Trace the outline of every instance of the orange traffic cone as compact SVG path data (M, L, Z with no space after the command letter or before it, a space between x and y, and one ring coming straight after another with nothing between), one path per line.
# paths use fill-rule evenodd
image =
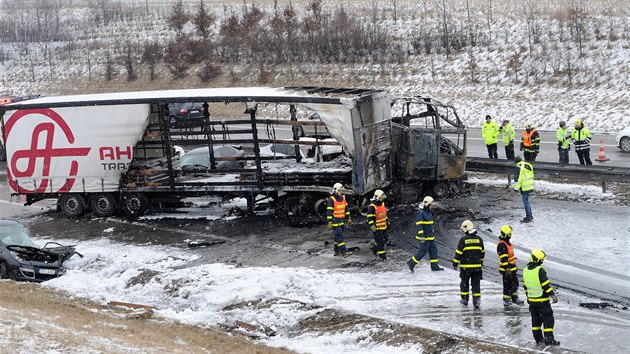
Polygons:
M600 142L600 147L598 157L596 160L596 161L601 162L609 161L609 159L605 157L605 152L604 148L603 139L601 139Z

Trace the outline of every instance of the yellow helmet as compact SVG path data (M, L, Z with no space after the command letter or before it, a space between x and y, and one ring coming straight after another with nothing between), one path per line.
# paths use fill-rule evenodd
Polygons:
M530 258L530 262L532 262L536 263L545 259L546 255L542 250L538 249L533 249L531 252Z
M510 236L512 232L512 228L508 225L503 225L501 228L501 233L500 238L506 238Z
M467 232L474 229L474 227L473 223L469 220L465 220L461 225L460 229L464 232L466 233Z
M579 119L578 118L575 122L575 125L580 125L581 126L582 125L582 121Z

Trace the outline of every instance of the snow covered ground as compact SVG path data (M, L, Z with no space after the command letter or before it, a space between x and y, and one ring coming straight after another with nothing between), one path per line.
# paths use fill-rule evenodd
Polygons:
M526 306L504 309L501 300L501 285L488 280L482 282L482 310L476 311L458 304L458 273L449 268L443 272L428 272L426 264L412 275L403 264L390 264L383 270L379 268L316 269L289 267L248 267L237 265L199 262L199 255L193 251L180 248L149 245L143 246L116 243L107 239L114 229L103 229L102 237L80 243L78 249L85 257L72 259L66 263L69 269L67 275L44 284L99 302L122 301L155 306L161 315L188 323L212 326L231 325L237 320L270 327L277 331L277 335L263 340L267 345L287 347L300 352L395 353L418 353L422 348L412 344L390 345L374 340L373 328L359 326L336 334L322 333L307 328L299 332L294 330L300 321L330 309L382 319L396 323L427 328L522 348L541 349L532 343L528 310ZM527 260L526 248L541 247L551 256L545 265L553 285L555 274L570 267L572 261L617 273L620 285L630 292L630 272L626 258L629 250L630 216L628 208L610 204L611 195L586 187L537 182L540 193L562 194L570 191L589 196L589 203L553 200L551 210L534 209L535 222L527 225L517 224L514 237L520 264ZM562 349L598 353L618 353L628 349L630 334L630 317L627 309L616 308L609 311L593 310L578 306L582 302L601 302L580 294L569 294L560 290L560 303L554 305L556 338L562 342ZM506 215L487 225L479 225L491 258L497 237L484 229L498 229L504 221L517 223ZM492 186L500 181L480 178L476 182Z

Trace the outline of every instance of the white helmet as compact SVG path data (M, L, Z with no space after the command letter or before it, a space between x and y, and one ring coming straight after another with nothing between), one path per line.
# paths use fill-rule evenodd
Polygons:
M474 227L473 223L469 220L465 220L461 225L461 230L466 233L474 229Z
M426 196L423 200L424 207L425 206L427 206L433 203L434 200L435 199L430 196Z
M339 183L335 183L332 189L332 193L336 193L341 190L343 190L343 184Z
M380 198L386 198L386 196L384 192L382 190L378 189L374 192L373 200L376 200Z

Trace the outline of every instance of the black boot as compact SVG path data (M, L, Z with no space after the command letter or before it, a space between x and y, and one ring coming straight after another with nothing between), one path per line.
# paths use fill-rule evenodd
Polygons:
M544 345L560 345L560 342L555 340L553 337L545 337L544 343L546 344Z
M473 297L473 305L475 309L479 309L480 307L480 297Z
M410 260L407 261L408 268L409 268L412 273L414 273L415 263L414 261L410 259Z

